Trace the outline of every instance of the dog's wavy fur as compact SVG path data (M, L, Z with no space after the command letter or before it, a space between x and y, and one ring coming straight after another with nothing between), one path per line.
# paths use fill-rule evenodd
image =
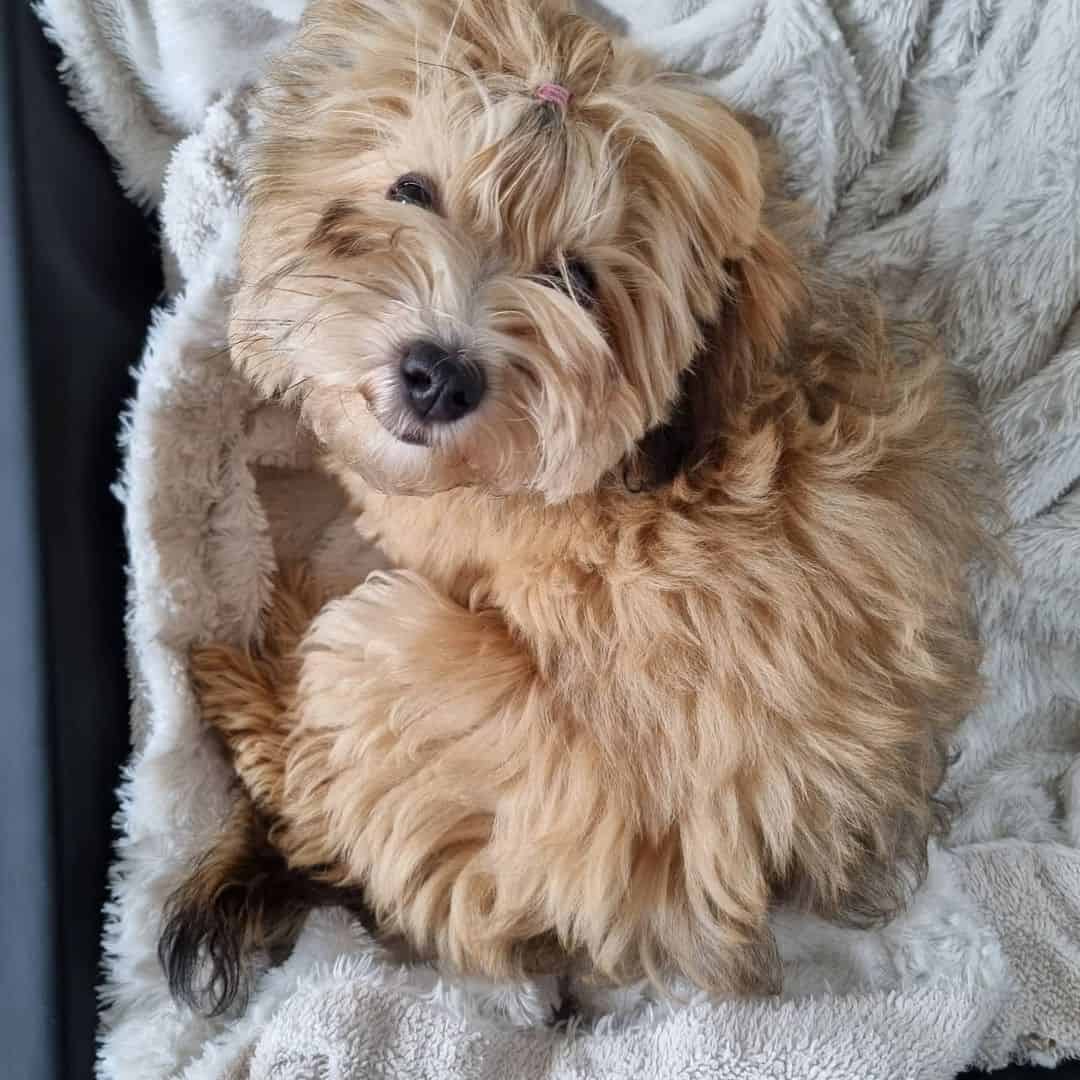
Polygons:
M250 203L231 327L234 361L263 395L295 404L355 500L359 526L399 567L322 606L301 578L281 579L262 648L201 647L191 659L205 717L224 736L251 804L228 826L232 856L204 864L174 899L162 954L179 990L190 990L204 949L221 969L272 934L262 909L219 902L258 838L252 812L290 875L363 893L380 928L448 966L501 978L569 963L611 980L680 975L711 991L776 991L780 972L765 916L780 899L834 918L873 920L896 913L924 868L946 735L977 698L978 649L968 617L965 567L982 542L975 497L980 481L969 408L920 331L888 324L873 293L825 274L796 209L785 200L766 139L689 78L662 73L651 59L555 3L494 0L316 0L261 96L265 114L249 160ZM490 391L476 413L440 430L418 433L397 400L400 349L420 336L447 341L484 367ZM386 199L398 176L421 173L434 195L430 210ZM587 262L594 295L584 297L566 282L571 260ZM537 99L533 88L550 79L574 94L567 107ZM219 1008L239 978L218 971L207 980ZM235 943L212 948L208 925Z

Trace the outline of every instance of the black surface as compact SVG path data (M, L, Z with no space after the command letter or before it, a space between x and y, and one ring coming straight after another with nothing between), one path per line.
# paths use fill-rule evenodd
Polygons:
M48 784L48 737L44 708L44 673L41 661L41 611L35 538L27 341L23 326L24 307L17 236L16 177L11 153L14 137L12 109L0 107L0 509L0 719L4 731L0 761L0 933L0 1043L11 1056L13 1075L34 1077L54 1075L54 1039L59 1031L52 973L55 960L52 929L54 917L50 886L53 861ZM6 9L0 6L0 106L11 102L14 81Z
M4 944L0 966L0 1075L30 1079L55 1075L71 1080L92 1076L102 909L119 766L128 750L128 698L124 666L123 612L125 581L121 508L108 490L118 474L117 418L131 390L129 370L138 359L150 309L161 292L161 273L152 226L119 190L106 152L70 108L56 74L58 58L26 4L2 3L0 33L7 63L5 151L0 161L7 181L5 235L14 216L19 226L18 293L9 281L5 300L19 311L0 325L1 456L8 468L2 480L18 489L0 504L1 578L5 667L0 710L17 743L4 762L3 808Z

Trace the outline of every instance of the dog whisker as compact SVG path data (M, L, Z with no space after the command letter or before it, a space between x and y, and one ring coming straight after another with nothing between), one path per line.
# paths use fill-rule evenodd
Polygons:
M309 382L314 376L307 376L299 380L284 388L281 392L284 395Z
M461 69L446 64L416 59L415 62L418 67L434 68L449 72L467 79L471 78L470 74Z

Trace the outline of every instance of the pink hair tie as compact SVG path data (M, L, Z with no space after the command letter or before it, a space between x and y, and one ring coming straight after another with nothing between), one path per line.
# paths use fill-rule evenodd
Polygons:
M545 82L538 86L534 92L534 96L541 101L555 104L565 110L573 96L567 88L557 83Z

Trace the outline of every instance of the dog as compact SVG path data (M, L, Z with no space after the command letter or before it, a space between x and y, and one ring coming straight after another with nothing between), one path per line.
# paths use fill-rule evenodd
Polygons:
M205 721L223 737L243 788L221 839L170 901L160 948L175 993L218 1012L236 997L248 953L286 951L308 907L344 897L380 934L449 969L498 979L571 969L605 982L686 980L713 993L775 993L781 977L767 914L778 903L861 924L895 915L924 871L947 737L979 695L979 649L969 613L967 568L983 542L973 409L925 332L888 321L873 291L825 271L807 216L785 193L779 160L762 126L555 0L314 0L259 96L262 117L246 164L247 206L230 327L233 363L262 398L294 408L355 505L357 527L396 567L333 599L302 571L281 575L261 645L196 647L191 667Z

